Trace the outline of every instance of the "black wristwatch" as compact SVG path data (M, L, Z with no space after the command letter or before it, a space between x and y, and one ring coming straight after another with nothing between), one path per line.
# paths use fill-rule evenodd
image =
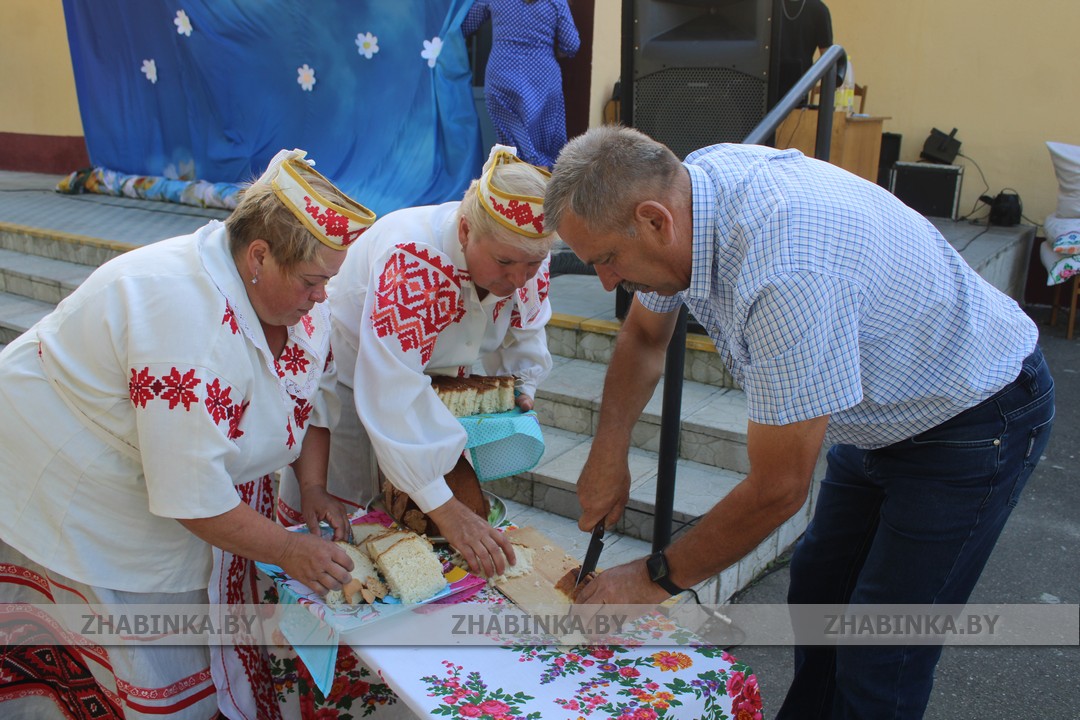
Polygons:
M657 584L672 595L676 595L685 591L685 589L679 586L672 581L669 576L669 569L667 560L662 549L649 556L646 560L646 566L651 580Z

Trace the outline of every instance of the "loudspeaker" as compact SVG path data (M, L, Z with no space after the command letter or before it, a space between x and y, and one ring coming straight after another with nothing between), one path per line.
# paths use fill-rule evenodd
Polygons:
M889 190L907 205L925 216L947 218L955 220L958 215L959 203L963 171L963 166L927 163L896 162L892 168Z
M680 158L699 148L722 142L741 142L765 115L769 94L770 48L772 44L772 0L624 0L622 50L622 122L667 145Z
M883 132L879 154L879 168L877 182L881 187L888 188L890 183L891 172L894 164L899 160L900 155L902 135L895 133Z

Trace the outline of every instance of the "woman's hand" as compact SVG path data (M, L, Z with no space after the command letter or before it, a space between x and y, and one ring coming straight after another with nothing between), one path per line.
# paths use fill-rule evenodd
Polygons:
M313 535L320 536L319 521L326 521L333 530L333 540L351 540L352 536L348 510L344 504L332 495L323 487L315 485L301 486L301 511L308 528Z
M338 590L351 579L352 561L344 551L333 543L318 536L297 532L287 532L289 536L282 555L277 564L292 578L302 583L321 596L332 590Z
M456 498L453 498L427 514L434 520L445 538L462 556L468 564L471 572L488 577L502 574L508 565L513 565L516 561L511 542L505 535L491 526L486 519L479 516Z
M534 405L534 402L532 397L523 393L518 393L515 399L516 406L523 412L527 412L533 409Z

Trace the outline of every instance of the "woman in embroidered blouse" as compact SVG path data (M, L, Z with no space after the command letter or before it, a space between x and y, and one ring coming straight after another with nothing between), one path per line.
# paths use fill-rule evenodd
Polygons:
M315 531L326 520L338 540L349 533L347 509L327 494L325 484L329 428L337 412L325 285L340 269L347 247L375 218L307 165L302 151L281 152L260 179L249 187L226 223L212 222L192 234L138 248L98 268L66 301L0 353L0 412L8 421L0 443L0 537L0 602L223 604L257 603L252 559L272 563L318 592L339 588L353 565L341 548L315 534L291 533L273 521L273 472L290 464L301 481L304 518ZM219 709L230 717L276 716L255 646L145 648L138 641L113 648L94 666L100 705L127 716L212 717ZM72 647L57 647L75 664L82 661Z
M329 492L348 501L364 504L378 493L376 458L379 470L436 522L450 544L460 551L474 571L490 576L514 559L509 542L451 494L443 476L455 466L466 444L466 432L430 388L429 374L457 375L481 364L485 375L515 375L518 407L531 410L536 388L552 368L544 328L552 312L547 298L549 252L556 238L543 225L542 198L549 174L516 158L513 148L495 146L479 180L473 182L461 201L396 211L381 218L350 253L339 274L328 286L333 317L335 355L341 369L337 390L342 400L342 418L333 429L329 477ZM281 514L289 515L290 486L283 478Z

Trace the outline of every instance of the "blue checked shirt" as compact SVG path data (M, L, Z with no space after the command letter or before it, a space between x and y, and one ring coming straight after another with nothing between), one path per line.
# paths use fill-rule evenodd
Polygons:
M826 442L878 448L918 434L981 402L1016 378L1037 341L1037 328L1015 302L978 277L931 223L883 189L831 165L788 151L748 145L717 145L694 152L685 161L693 186L693 262L690 288L670 298L639 292L641 304L656 312L673 311L683 302L710 336L727 367L746 394L750 421L777 426L831 414Z

